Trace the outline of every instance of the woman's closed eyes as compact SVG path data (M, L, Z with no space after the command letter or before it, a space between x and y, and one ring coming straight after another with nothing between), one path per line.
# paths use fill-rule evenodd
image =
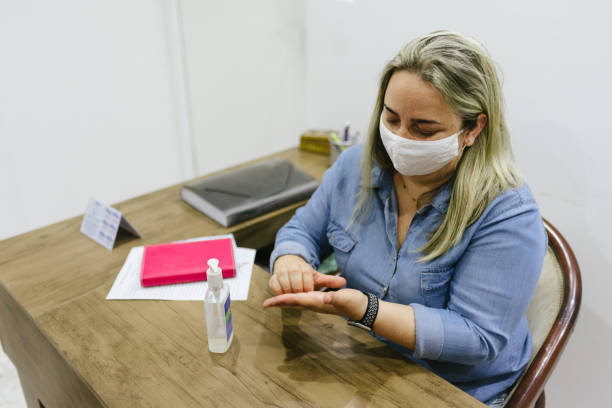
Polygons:
M418 123L414 123L410 128L411 134L418 135L425 138L432 137L442 129L422 129ZM389 126L392 130L400 125L400 120L396 118L388 117L392 115L387 115L386 121Z

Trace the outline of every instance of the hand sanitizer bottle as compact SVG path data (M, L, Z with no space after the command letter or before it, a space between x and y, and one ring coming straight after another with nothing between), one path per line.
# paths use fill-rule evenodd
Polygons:
M208 289L205 296L205 309L209 351L217 353L224 353L229 347L233 338L233 327L230 303L231 303L229 289L228 285L223 283L222 271L218 266L219 260L212 258L208 260L207 280L208 282Z

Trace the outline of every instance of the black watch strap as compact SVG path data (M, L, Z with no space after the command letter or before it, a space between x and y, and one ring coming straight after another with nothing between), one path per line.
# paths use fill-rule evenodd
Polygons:
M347 322L348 324L365 330L371 332L373 329L373 325L378 313L379 305L379 299L372 293L367 293L362 291L368 298L368 302L365 314L359 321L349 320Z

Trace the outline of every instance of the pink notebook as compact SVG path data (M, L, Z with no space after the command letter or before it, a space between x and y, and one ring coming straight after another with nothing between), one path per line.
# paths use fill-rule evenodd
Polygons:
M162 244L145 246L141 270L141 283L144 287L206 280L207 261L211 258L219 259L219 266L222 270L222 276L226 278L236 276L235 261L232 240L228 238L203 241Z

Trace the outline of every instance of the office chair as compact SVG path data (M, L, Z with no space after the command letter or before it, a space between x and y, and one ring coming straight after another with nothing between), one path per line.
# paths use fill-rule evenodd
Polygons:
M506 408L532 407L541 408L545 406L544 386L563 350L572 331L579 312L582 291L581 284L581 275L577 261L569 245L564 238L548 221L544 219L544 224L548 235L549 247L545 258L542 272L534 296L527 310L527 318L533 341L533 348L530 362L526 370L516 383L504 406Z

